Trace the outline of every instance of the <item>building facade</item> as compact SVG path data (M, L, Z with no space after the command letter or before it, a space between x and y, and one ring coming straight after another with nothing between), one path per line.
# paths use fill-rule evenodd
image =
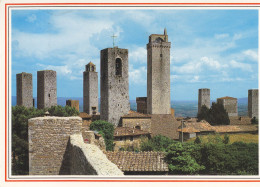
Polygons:
M168 36L165 28L163 35L155 34L149 35L149 42L147 45L147 114L171 114L170 99L170 52L171 44L168 40Z
M57 84L56 71L50 70L45 70L41 71L38 71L37 74L37 107L38 109L49 108L52 106L56 106L57 104Z
M32 74L23 72L22 73L16 74L16 89L17 95L16 93L17 99L17 105L22 106L24 106L28 108L33 107L33 89L32 78Z
M226 97L219 98L217 99L217 103L222 104L227 112L229 116L238 116L237 103L237 98L230 97L226 96Z
M121 49L117 47L113 48L108 48L101 50L101 70L100 74L101 76L100 80L101 86L100 84L101 90L101 103L100 116L101 120L105 120L117 126L120 122L120 117L128 113L130 109L129 96L128 68L128 49Z
M98 112L98 74L96 71L96 66L91 62L86 65L86 69L83 73L83 111L91 115L99 113Z

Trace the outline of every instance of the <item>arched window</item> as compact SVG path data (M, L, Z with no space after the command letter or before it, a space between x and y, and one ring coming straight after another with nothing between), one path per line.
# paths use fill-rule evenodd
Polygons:
M139 126L135 126L135 128L141 130L141 127Z
M116 72L115 72L117 76L122 76L122 62L120 58L117 58L116 61Z

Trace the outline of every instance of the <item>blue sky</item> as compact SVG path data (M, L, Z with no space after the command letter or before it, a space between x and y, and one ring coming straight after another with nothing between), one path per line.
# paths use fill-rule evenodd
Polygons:
M27 72L33 74L33 95L37 97L37 71L47 69L57 70L57 91L58 97L83 97L83 73L86 64L90 61L96 64L98 73L100 69L100 50L113 46L112 36L114 32L117 37L114 41L118 47L129 49L129 92L131 101L140 96L146 96L147 59L146 46L150 34L162 34L166 26L171 44L171 100L197 100L199 88L211 88L211 99L226 96L230 96L239 98L247 96L248 89L258 88L258 10L182 10L160 9L142 10L130 9L118 10L112 9L100 10L86 9L78 10L74 9L52 10L12 10L12 19L11 23L12 31L12 95L16 96L16 73Z

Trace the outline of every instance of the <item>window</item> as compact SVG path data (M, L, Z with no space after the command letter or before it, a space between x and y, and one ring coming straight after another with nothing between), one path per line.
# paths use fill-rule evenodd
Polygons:
M140 130L142 128L139 126L135 126L135 128Z
M91 67L92 71L96 71L95 70L94 66Z
M122 76L122 62L120 58L117 58L116 61L116 72L115 72L117 76Z
M160 54L160 58L161 57L164 55Z
M133 137L131 135L130 140L131 141L133 141Z
M48 94L48 97L50 97L50 94Z
M122 139L124 138L120 137L120 141L124 140Z

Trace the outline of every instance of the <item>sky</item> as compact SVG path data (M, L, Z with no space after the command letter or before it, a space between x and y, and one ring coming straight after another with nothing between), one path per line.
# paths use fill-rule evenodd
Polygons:
M198 100L198 88L211 88L211 100L224 96L228 96L240 98L247 97L248 89L258 88L258 10L218 10L194 9L190 10L172 9L27 9L23 10L11 10L11 33L12 43L11 47L12 95L16 96L16 73L26 72L33 74L33 96L37 97L37 71L48 69L57 71L57 97L83 97L83 73L86 64L91 61L96 64L98 75L100 71L100 50L113 46L113 40L111 36L116 34L115 45L129 50L129 92L130 100L135 100L136 97L146 97L147 73L147 55L146 46L150 34L162 34L166 27L171 45L171 78L171 100Z

